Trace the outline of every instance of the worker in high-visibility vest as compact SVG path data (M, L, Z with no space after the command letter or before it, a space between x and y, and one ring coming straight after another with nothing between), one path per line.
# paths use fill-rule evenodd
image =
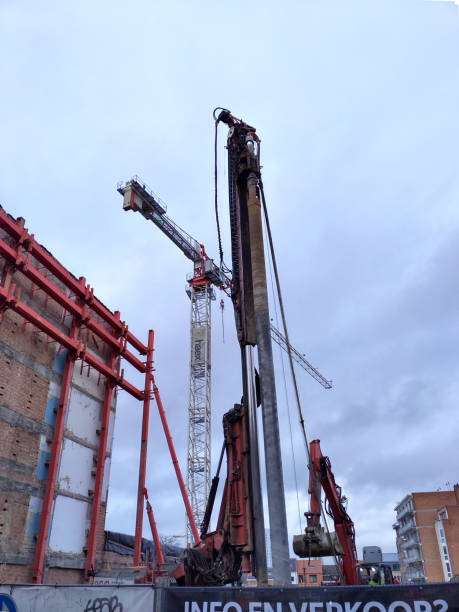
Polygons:
M384 570L381 568L376 568L371 574L370 579L368 584L373 586L378 585L385 585L385 579Z
M378 585L379 583L378 569L376 568L371 568L370 571L370 577L369 582L368 584L372 586Z

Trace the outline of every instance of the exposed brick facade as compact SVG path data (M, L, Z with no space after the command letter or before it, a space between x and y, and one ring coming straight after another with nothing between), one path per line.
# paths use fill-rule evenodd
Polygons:
M320 586L322 583L322 577L323 573L322 566L322 559L296 559L296 572L298 576L298 586Z
M30 582L32 578L32 565L47 475L57 408L66 354L59 345L11 310L0 312L0 582ZM84 524L80 526L81 538L77 541L66 541L66 529L54 530L53 520L57 512L55 504L52 511L48 542L45 558L44 582L52 584L83 583L88 531ZM86 514L80 518L89 525L99 438L95 431L87 435L75 415L72 424L66 423L63 440L67 443L67 464L72 468L70 451L74 451L76 466L79 455L87 459L89 467L84 476L89 480L86 490L78 491L64 478L57 482L54 500L59 496L70 507L83 509ZM27 278L19 269L9 268L0 256L0 276L3 280L8 269L19 299L57 328L68 332L72 317ZM95 416L96 428L100 427L100 415L106 380L77 360L72 381L72 393L68 402L67 417L73 400L75 413L82 397ZM106 363L109 355L108 347L82 326L79 332L79 340ZM104 545L104 531L107 493L104 489L98 522L96 543L97 559L101 557ZM42 274L69 296L69 291L45 269ZM0 240L15 247L13 240L0 229ZM41 268L36 260L31 256L28 265ZM107 457L111 457L111 439L109 439ZM111 416L113 421L116 403L114 398ZM102 321L93 312L93 317L100 325ZM112 329L105 323L106 330Z

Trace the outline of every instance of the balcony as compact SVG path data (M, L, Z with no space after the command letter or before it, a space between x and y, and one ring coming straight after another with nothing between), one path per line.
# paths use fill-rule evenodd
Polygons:
M422 566L422 560L419 554L418 554L411 556L404 559L404 561L406 565L411 567Z
M398 534L401 535L408 533L411 530L416 530L416 525L414 521L410 521L404 525L400 525L398 529Z
M396 518L396 519L399 523L400 521L403 517L410 516L414 515L414 510L410 507L409 506L397 513Z
M425 576L424 571L421 570L417 571L408 571L406 575L406 579L410 582L425 582Z
M401 550L406 550L410 548L417 547L419 546L419 543L416 537L410 537L406 539L401 541L400 546Z

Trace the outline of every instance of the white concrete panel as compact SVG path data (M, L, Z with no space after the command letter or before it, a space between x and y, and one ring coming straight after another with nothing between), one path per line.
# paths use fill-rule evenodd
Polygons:
M48 397L59 397L60 395L61 385L53 381L50 381L49 384L48 393Z
M29 510L34 513L36 513L41 512L43 500L42 499L37 497L31 496L29 500Z
M51 444L48 444L47 440L47 436L43 434L40 435L40 440L39 447L41 451L44 451L49 452L51 448Z
M88 496L88 490L94 490L94 480L90 474L93 469L93 463L94 451L68 439L64 438L63 448L61 456L58 479L58 486L63 490L81 495Z
M81 361L77 361L73 372L72 383L76 384L83 389L87 391L92 395L103 400L105 387L105 378L102 376L99 377L99 373L93 368L89 368L85 362L83 369L81 369ZM95 356L100 360L100 356L88 348L87 352Z
M86 546L86 533L89 523L87 516L88 504L82 501L58 495L55 502L52 520L49 547L52 551L70 553L81 553L84 546Z
M109 425L108 431L107 448L107 452L111 453L112 451L113 442L114 436L114 430L116 414L116 413L112 411L110 412Z
M107 501L108 490L110 474L111 464L110 458L108 456L105 461L104 472L103 484L102 489L102 498L101 496L102 501Z
M102 403L73 386L71 392L66 427L73 433L80 438L86 440L91 444L98 445L98 436L95 431L100 429L100 423Z

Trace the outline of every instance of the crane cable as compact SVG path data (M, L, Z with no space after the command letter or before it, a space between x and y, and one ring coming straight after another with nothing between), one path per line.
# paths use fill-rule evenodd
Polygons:
M283 325L284 336L286 340L287 351L289 359L291 373L294 386L296 400L300 425L302 430L308 461L308 467L314 479L315 475L312 465L308 440L305 425L293 361L289 339L284 308L282 295L279 278L276 258L274 250L263 184L260 176L259 178L259 184L265 221L274 273L275 277L280 311ZM321 496L319 500L320 504L321 513L326 529L327 537L332 550L334 559L342 580L344 583L344 578L341 566L338 559L335 547L332 540L324 507Z

